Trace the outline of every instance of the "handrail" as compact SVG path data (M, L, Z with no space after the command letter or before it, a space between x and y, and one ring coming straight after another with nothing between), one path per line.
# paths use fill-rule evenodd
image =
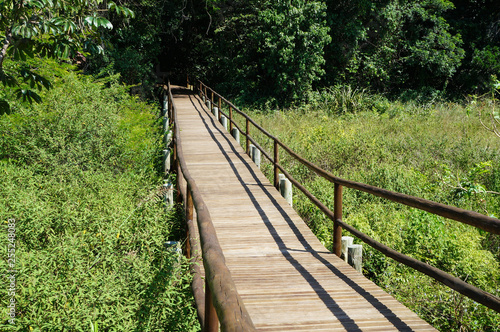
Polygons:
M247 139L247 154L250 140L274 166L274 185L278 188L278 176L280 171L300 190L329 218L334 222L334 232L333 241L334 253L340 257L341 251L341 233L342 227L378 251L395 260L427 275L477 302L482 304L500 313L500 298L483 290L469 284L433 266L398 252L363 233L342 221L342 190L343 186L368 193L392 201L464 223L495 234L500 234L500 220L479 213L458 208L416 197L391 191L373 186L340 178L304 159L275 137L268 132L247 115L241 111L233 104L198 79L198 91L208 99L207 90L211 92L211 104L214 105L214 96L218 98L219 112L228 118L232 126L236 126ZM323 178L335 184L334 207L333 212L329 209L285 170L279 163L279 147L283 148L288 154ZM250 123L267 137L274 141L274 158L251 138L249 130ZM246 128L244 132L235 124L232 115L233 110L246 119ZM230 107L229 117L220 110L222 101Z
M255 331L254 326L237 291L229 270L225 263L224 255L218 241L211 217L196 183L190 174L183 153L179 128L176 124L177 114L177 109L173 101L170 82L167 82L168 100L168 111L173 124L174 163L178 163L177 167L180 171L179 176L183 176L187 183L187 201L191 200L196 211L206 283L205 290L205 315L203 323L204 331L218 331L217 318L221 326L222 331ZM216 315L212 312L211 303L215 309ZM192 217L192 211L189 211Z

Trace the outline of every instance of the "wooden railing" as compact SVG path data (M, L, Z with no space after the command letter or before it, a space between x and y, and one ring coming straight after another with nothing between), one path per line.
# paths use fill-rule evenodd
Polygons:
M254 326L237 291L229 270L225 264L224 256L218 241L211 217L197 186L190 174L184 158L179 129L176 124L177 110L172 97L172 93L169 82L167 86L168 106L168 115L170 124L173 128L173 163L172 167L177 173L177 193L183 195L186 212L187 229L189 234L194 234L193 221L194 209L196 213L201 246L201 252L205 274L205 291L203 291L203 284L200 277L200 268L195 261L192 265L194 276L192 287L198 311L198 316L204 332L215 332L219 330L218 325L220 323L222 331L256 331ZM186 254L190 259L191 253L196 254L198 245L188 233L189 243ZM185 189L180 187L180 177L184 178L187 184Z
M334 223L333 244L334 253L340 257L341 251L341 240L343 228L386 256L423 273L466 296L500 313L500 298L467 283L443 271L428 264L398 252L368 236L342 221L342 194L343 186L368 193L395 202L429 212L433 214L461 222L495 234L500 234L500 220L479 213L450 206L424 199L387 190L373 186L343 179L335 176L301 157L274 136L269 133L234 105L201 81L197 81L196 88L200 95L211 101L211 108L218 107L219 118L223 115L228 118L231 130L236 127L246 139L246 153L249 154L250 141L273 165L274 185L279 190L279 175L280 171ZM334 184L334 211L332 211L312 194L279 164L280 147L298 161L320 176ZM272 158L252 137L250 133L250 124L273 141L274 149ZM245 126L244 130L237 125L233 118L234 111L245 119ZM222 103L226 104L227 114L222 109Z

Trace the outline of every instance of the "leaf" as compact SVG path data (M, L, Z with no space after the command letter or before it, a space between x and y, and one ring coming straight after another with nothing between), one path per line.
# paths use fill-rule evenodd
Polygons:
M7 74L1 67L0 69L0 80L4 86L13 87L18 85L18 83L16 79L11 75Z
M100 27L104 27L108 29L112 29L113 27L113 26L110 21L102 17L98 17L96 20L97 22L97 26Z
M84 22L91 26L96 26L95 20L96 22L96 17L92 16L89 16L84 19Z
M33 102L40 103L43 99L35 92L31 90L27 89L19 89L17 90L16 91L16 96L18 99L22 99L23 102L29 102L31 105Z
M8 102L4 100L0 100L0 115L6 114L10 114L11 110L10 106Z

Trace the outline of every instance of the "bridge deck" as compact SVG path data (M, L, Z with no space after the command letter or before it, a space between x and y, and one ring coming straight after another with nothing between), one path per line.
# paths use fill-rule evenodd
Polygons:
M259 170L243 150L215 119L199 98L186 90L178 89L174 95L184 154L189 170L201 191L205 202L212 217L219 241L238 291L257 329L264 331L386 331L435 330L414 313L329 251L318 240L303 221Z

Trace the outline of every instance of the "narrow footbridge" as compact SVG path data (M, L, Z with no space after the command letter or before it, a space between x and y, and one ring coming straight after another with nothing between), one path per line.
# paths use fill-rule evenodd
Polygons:
M274 156L267 155L249 133L249 125L254 123L247 117L246 128L239 128L232 120L232 112L240 112L236 107L200 82L194 87L165 86L166 117L173 128L173 154L172 171L177 173L177 199L184 203L189 240L185 251L190 259L201 262L192 266L194 275L193 288L200 321L204 331L228 331L428 331L435 329L340 258L340 229L345 228L354 234L359 235L341 220L341 198L342 186L352 187L349 181L334 178L338 197L334 213L318 205L335 223L335 254L325 248L279 192L278 171L292 178L279 163L279 147L290 153L279 141L275 140ZM498 311L499 299L426 264L395 252L360 233L359 238L373 246L380 246L389 257L400 255L399 261L408 259L417 265L416 269L430 269L435 278L453 288L470 288L488 301L489 305ZM249 156L249 143L253 143L273 163L275 179L273 184L265 177ZM498 232L500 222L496 219L480 215L491 231ZM229 132L239 129L245 150ZM468 213L469 218L472 212L449 207L448 216L456 220L449 213ZM225 102L225 115L220 114ZM443 273L450 281L442 281ZM293 182L299 189L301 184Z

